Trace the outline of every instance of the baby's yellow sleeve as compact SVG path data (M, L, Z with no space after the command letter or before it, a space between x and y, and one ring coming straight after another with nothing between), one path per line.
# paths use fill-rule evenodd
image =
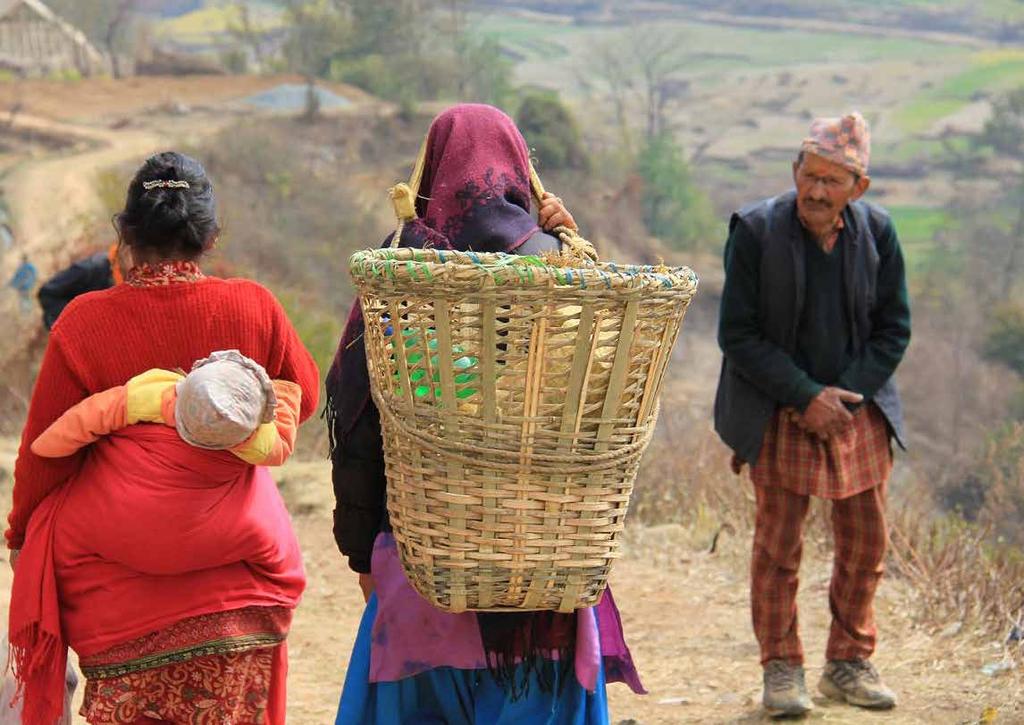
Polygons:
M273 466L283 464L292 453L297 433L302 393L300 385L287 381L273 380L273 384L277 400L274 421L260 425L252 436L241 444L231 449L232 453L250 464Z
M141 422L166 423L164 413L164 404L166 393L185 377L182 374L162 369L151 369L129 380L126 385L127 395L127 423L132 424Z

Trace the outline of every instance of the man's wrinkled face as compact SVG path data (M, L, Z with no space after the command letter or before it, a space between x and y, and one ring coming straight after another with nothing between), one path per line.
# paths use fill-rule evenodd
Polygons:
M794 182L796 186L798 212L804 223L816 230L827 227L833 223L848 203L860 198L867 190L870 180L865 176L859 177L844 167L811 153L807 153L793 165Z

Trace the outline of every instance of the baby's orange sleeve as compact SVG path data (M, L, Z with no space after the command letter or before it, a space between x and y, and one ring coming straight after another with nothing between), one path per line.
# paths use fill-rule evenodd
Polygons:
M127 426L127 386L118 386L88 397L65 412L30 444L32 452L44 458L57 458L71 455L81 448L94 442L102 436Z
M177 373L160 369L152 369L134 377L127 383L90 396L68 410L32 442L31 450L41 457L54 458L67 456L108 434L132 424L142 422L163 423L174 427L174 407L176 384L183 376Z

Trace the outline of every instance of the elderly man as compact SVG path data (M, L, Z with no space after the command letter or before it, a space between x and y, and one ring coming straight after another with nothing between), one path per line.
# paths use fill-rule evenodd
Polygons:
M752 614L764 672L764 705L771 715L800 715L813 707L804 682L804 653L798 632L796 599L804 524L811 496L830 499L835 551L829 598L832 622L819 690L830 698L869 708L890 708L897 700L869 660L877 643L873 599L882 571L887 538L885 516L886 485L892 468L892 437L903 446L901 405L892 377L910 340L910 319L903 258L893 225L885 210L860 200L868 189L869 130L863 118L855 112L840 119L816 119L792 167L796 190L748 206L732 216L725 254L726 279L722 297L719 336L724 362L715 405L715 428L734 453L732 467L736 475L749 463L757 507L751 571Z

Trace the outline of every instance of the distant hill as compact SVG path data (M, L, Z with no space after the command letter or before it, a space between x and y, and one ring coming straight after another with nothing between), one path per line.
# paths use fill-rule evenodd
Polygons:
M163 9L154 25L156 36L162 41L169 41L178 48L193 52L206 52L215 48L228 31L229 27L238 20L236 3L225 0L146 0L150 5L159 6ZM266 31L271 32L280 28L283 14L281 7L264 0L246 0L254 22ZM171 5L189 8L181 12L168 12Z
M200 9L206 4L205 0L138 0L138 7L141 12L152 15L163 17L175 17Z
M572 17L579 21L598 21L603 22L662 17L669 15L683 17L687 12L701 11L743 16L812 19L858 23L922 31L961 33L1008 43L1024 42L1024 3L1019 0L944 0L940 2L921 2L917 0L873 0L869 2L842 2L838 0L521 0L478 0L477 4L505 10L543 12Z

